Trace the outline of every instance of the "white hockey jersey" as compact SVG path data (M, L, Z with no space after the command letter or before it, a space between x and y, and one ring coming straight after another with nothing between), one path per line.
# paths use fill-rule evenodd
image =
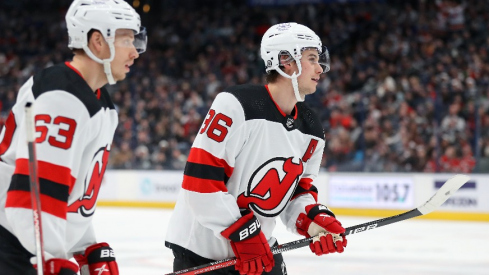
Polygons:
M35 255L35 243L28 171L28 156L24 115L26 102L33 102L33 114L35 118L37 159L41 199L44 248L49 257L70 259L72 252L83 251L89 245L96 243L95 237L91 223L100 186L107 165L110 147L118 121L117 113L106 89L101 87L95 94L79 73L68 62L45 69L32 77L22 86L18 94L16 103L12 109L0 136L0 225L17 237L22 245L31 253Z
M185 248L205 258L218 260L235 256L228 240L221 236L221 232L241 217L240 210L248 209L254 212L261 224L261 228L270 245L275 243L272 233L278 215L291 232L296 232L295 223L300 212L304 213L306 205L317 203L317 190L312 183L319 170L325 144L323 129L319 119L313 111L303 103L297 103L292 115L284 114L273 100L267 86L239 85L228 89L218 95L212 105L192 146L184 173L182 188L170 221L165 244L170 248L175 245Z

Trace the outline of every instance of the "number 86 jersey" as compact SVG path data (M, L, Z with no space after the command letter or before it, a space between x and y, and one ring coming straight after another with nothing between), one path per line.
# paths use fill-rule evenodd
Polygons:
M261 225L261 229L271 246L276 241L272 236L276 218L280 217L289 230L295 231L295 222L300 212L304 212L305 206L317 202L317 190L312 183L319 170L325 143L323 129L319 119L315 113L303 103L297 103L291 115L284 114L271 97L267 86L245 85L232 87L217 95L192 146L186 165L182 186L169 226L165 245L171 248L174 244L187 249L201 256L209 259L218 260L235 256L228 241L219 234L241 217L240 211L246 209L253 211Z
M49 256L67 259L73 251L82 251L87 245L95 243L91 220L103 175L107 165L110 147L118 121L117 113L106 89L102 88L93 92L79 72L68 63L47 68L30 78L19 90L16 103L13 107L2 130L0 140L0 225L16 237L27 251L34 254L35 249L29 180L28 157L25 122L25 102L32 102L35 125L36 148L42 212L42 221L45 249Z

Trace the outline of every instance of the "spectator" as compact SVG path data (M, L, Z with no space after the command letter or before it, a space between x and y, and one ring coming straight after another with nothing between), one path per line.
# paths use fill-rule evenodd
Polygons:
M487 31L489 7L484 1L468 0L410 1L370 1L368 7L355 1L329 1L325 4L314 4L315 12L324 16L312 16L308 5L257 7L230 1L222 5L208 1L209 8L199 10L188 7L197 6L197 0L188 0L189 5L162 8L157 2L143 18L152 22L149 27L151 37L148 54L141 56L128 78L114 89L112 96L121 116L113 146L114 153L125 151L128 145L133 152L142 144L147 147L149 168L173 169L172 153L175 149L185 157L214 97L225 87L245 82L260 83L264 82L263 67L255 50L265 29L275 22L296 17L298 22L309 26L327 41L331 54L331 71L323 76L313 97L307 99L310 106L315 107L323 120L327 142L323 167L327 169L377 170L388 169L383 165L372 165L373 160L390 164L390 170L409 171L439 170L438 159L431 159L437 152L444 153L449 145L461 152L465 150L458 145L468 143L476 161L489 157L485 152L489 130L485 122L489 108L489 49ZM0 40L0 126L4 123L18 90L28 74L51 64L67 60L72 54L63 47L66 40L62 15L47 11L50 4L25 6L21 10L2 2L0 10L0 31L4 34ZM429 158L425 168L410 164L423 150ZM125 164L112 164L114 168L134 167L134 159ZM346 154L333 154L331 150L338 148L349 148ZM159 144L163 139L169 142L162 154ZM349 136L353 144L347 142L339 136ZM39 33L49 34L40 38Z

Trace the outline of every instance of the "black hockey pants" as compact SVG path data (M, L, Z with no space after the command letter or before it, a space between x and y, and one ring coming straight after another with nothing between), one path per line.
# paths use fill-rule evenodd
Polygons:
M191 251L177 245L168 243L165 245L173 250L174 257L173 270L174 272L178 271L213 262L216 260L207 259L196 254ZM286 267L281 253L274 255L275 264L273 268L270 272L265 272L261 274L268 275L287 275ZM234 266L228 267L205 273L205 274L220 275L239 275L239 273ZM274 246L278 245L276 243Z
M26 250L21 244L18 239L7 230L4 227L0 226L0 275L36 275L37 273L33 266L30 262L30 259L33 255Z

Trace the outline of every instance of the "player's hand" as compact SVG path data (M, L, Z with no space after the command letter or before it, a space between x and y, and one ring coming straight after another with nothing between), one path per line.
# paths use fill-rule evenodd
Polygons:
M347 244L347 241L344 234L345 230L335 216L326 206L319 204L315 204L306 206L306 214L302 213L299 216L296 222L297 231L302 235L308 237L306 238L314 237L310 245L311 251L317 255L321 255L335 252L342 253Z
M114 252L110 246L106 243L98 243L88 247L83 255L81 254L75 254L74 257L80 266L81 275L119 275L118 265L117 265Z
M76 275L78 271L78 267L75 263L70 261L66 259L54 258L51 259L45 262L44 271L44 275ZM37 264L33 266L37 269Z
M235 268L241 274L259 275L263 272L270 272L275 264L272 252L271 252L270 247L261 229L261 225L255 216L250 212L242 217L228 228L221 232L223 236L231 241L231 245L237 259Z

